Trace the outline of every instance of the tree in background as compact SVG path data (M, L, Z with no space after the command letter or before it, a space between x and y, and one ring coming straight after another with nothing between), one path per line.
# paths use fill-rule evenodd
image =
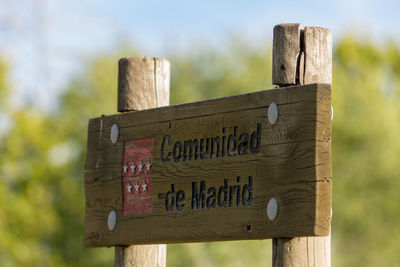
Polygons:
M97 59L91 67L90 74L83 79L71 81L70 87L60 99L59 107L53 114L47 114L28 105L22 109L15 110L5 96L10 90L5 82L5 68L0 70L2 80L0 84L1 102L0 113L11 121L11 126L6 133L0 136L0 266L109 266L112 257L110 249L91 250L82 248L82 233L84 210L83 168L87 126L87 118L97 115L101 112L112 112L114 103L108 99L111 95L107 90L115 86L106 82L115 80L116 74L114 70L108 72L112 77L100 74L107 79L99 79L99 71L107 71L107 67L116 62L112 59ZM97 87L99 81L101 87Z
M349 35L338 42L334 53L333 72L333 104L335 113L333 123L332 149L333 161L333 228L332 232L333 242L333 266L398 266L400 258L398 252L400 248L400 211L399 207L400 197L398 190L400 186L400 171L399 166L400 144L399 136L400 130L400 53L399 44L390 41L382 46L367 40L357 40Z
M0 266L112 266L114 254L113 249L104 248L88 249L82 247L82 240L84 213L84 197L83 174L88 118L116 113L117 83L117 63L119 57L136 54L126 50L116 54L99 56L88 63L86 71L72 80L59 100L58 107L53 113L45 113L29 106L15 110L8 100L10 89L6 82L6 64L0 64L0 115L9 127L0 127ZM399 259L398 254L400 239L398 223L400 216L398 207L400 182L396 159L400 153L400 142L397 138L400 128L400 50L398 44L389 42L381 46L344 36L335 47L333 78L333 102L335 113L333 124L333 139L334 211L332 236L333 240L333 266L395 266ZM175 104L272 88L271 81L271 48L252 46L238 38L233 38L224 51L197 47L183 55L177 52L167 57L171 63L171 104ZM271 266L271 242L267 240L168 245L167 261L169 266Z

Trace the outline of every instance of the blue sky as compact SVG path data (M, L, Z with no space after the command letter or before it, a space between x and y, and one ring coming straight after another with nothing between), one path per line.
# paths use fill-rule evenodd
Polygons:
M400 9L400 0L389 0L287 1L237 1L233 0L173 1L131 1L115 0L111 1L99 0L26 0L12 1L0 0L0 56L7 59L10 63L12 73L11 82L16 91L14 99L33 99L42 107L49 107L68 79L83 68L83 60L102 52L115 50L122 41L137 45L148 56L166 57L168 48L187 49L199 42L205 45L223 48L225 42L231 34L240 34L251 42L260 44L272 42L272 27L278 23L297 22L305 26L318 26L330 28L335 39L349 32L361 37L368 36L372 39L382 41L392 37L400 43L400 21L398 13Z

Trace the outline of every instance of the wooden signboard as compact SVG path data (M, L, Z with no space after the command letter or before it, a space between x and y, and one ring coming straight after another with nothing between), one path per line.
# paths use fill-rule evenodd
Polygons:
M89 121L87 156L85 170L86 210L84 244L91 247L136 244L149 244L271 238L282 237L328 235L330 227L331 196L330 138L331 134L331 92L329 84L313 84L264 91L236 96L96 118ZM272 198L277 199L278 215L272 219L268 217L267 206ZM268 120L268 109L273 102L278 106L277 122ZM108 217L113 210L116 215L115 228L109 230Z

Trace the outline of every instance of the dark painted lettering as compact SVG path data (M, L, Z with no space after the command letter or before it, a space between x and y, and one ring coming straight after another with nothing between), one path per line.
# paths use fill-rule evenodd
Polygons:
M220 208L229 206L228 205L228 183L226 179L224 179L224 186L222 186L219 188L218 197L218 205ZM223 199L222 197L223 194Z
M250 146L252 155L253 154L258 153L260 152L261 138L261 126L258 122L257 127L257 132L253 132L251 135ZM257 144L256 145L253 143L257 142Z
M249 145L248 138L249 140L249 137L247 133L244 133L239 136L239 143L240 141L238 148L238 154L241 155L248 154L247 150Z
M243 206L251 206L252 202L253 189L252 184L252 176L249 176L249 183L244 185L243 187L242 196Z
M201 181L200 184L200 193L198 193L197 184L196 182L192 182L192 200L191 205L192 209L200 209L201 206L202 210L205 206L206 194L205 187L206 189L205 181Z
M209 209L214 208L216 208L216 188L214 187L210 187L208 190L207 204L207 208Z
M208 159L209 155L209 149L210 139L208 138L206 138L206 149L204 153L204 139L203 137L200 141L200 159Z
M161 148L161 158L163 163L170 161L171 152L168 152L167 156L165 156L166 142L168 142L168 145L171 146L172 146L172 140L171 136L168 135L164 137Z
M234 134L229 136L227 146L227 152L228 156L232 156L236 155L237 143L238 143L237 138L237 126L235 126L234 129ZM233 146L231 148L231 146L233 142Z
M212 137L211 140L211 149L210 158L217 157L219 157L220 151L220 138L219 136L217 137ZM214 156L214 150L216 146L216 156Z
M182 210L184 206L183 202L182 204L179 204L185 200L185 192L183 190L179 190L176 195L176 208L178 211L182 211Z
M194 141L190 140L184 141L184 147L183 160L186 161L187 159L190 160L192 159L193 151L193 149L195 154L194 158L196 161L198 157L198 153L199 143L197 139L192 140ZM189 148L189 152L188 154L188 150Z
M166 211L173 211L175 202L175 185L173 184L171 184L171 191L168 191L167 195L166 196L165 203L165 207Z
M240 184L241 180L241 176L237 176L235 180L232 181L233 184L229 184L228 179L223 179L223 184L218 189L215 187L206 188L206 181L200 181L200 186L198 186L198 182L192 182L192 193L191 206L192 210L199 209L206 209L233 207L248 206L252 206L253 188L252 176L248 176L248 183L243 185ZM165 205L167 211L174 210L175 206L177 211L182 211L184 207L185 195L185 191L179 190L175 195L175 187L172 183L171 189L167 194Z
M182 157L182 143L179 141L177 141L174 145L173 153L173 157L175 162L179 162Z
M239 207L240 205L240 197L241 187L239 183L240 183L240 178L238 175L237 180L237 193L236 206Z
M257 122L257 129L250 134L246 132L238 133L238 126L233 126L233 132L229 135L226 134L226 127L222 127L222 134L218 136L202 138L197 138L173 142L171 135L166 135L163 140L161 146L161 158L163 163L167 163L171 161L172 156L175 162L193 160L223 157L226 155L231 156L251 154L255 154L260 152L261 144L261 124Z

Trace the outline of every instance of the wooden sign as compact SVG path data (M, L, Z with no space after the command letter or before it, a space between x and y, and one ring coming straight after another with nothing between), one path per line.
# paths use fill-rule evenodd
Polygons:
M264 91L236 96L96 118L89 121L87 155L85 171L86 208L84 244L91 247L136 244L148 244L229 240L325 235L329 234L331 206L331 177L330 154L331 120L331 93L329 84L313 84ZM276 216L268 217L268 204L275 199L278 207ZM276 122L268 116L269 107L276 104L278 113ZM116 220L109 222L110 214L116 215Z

